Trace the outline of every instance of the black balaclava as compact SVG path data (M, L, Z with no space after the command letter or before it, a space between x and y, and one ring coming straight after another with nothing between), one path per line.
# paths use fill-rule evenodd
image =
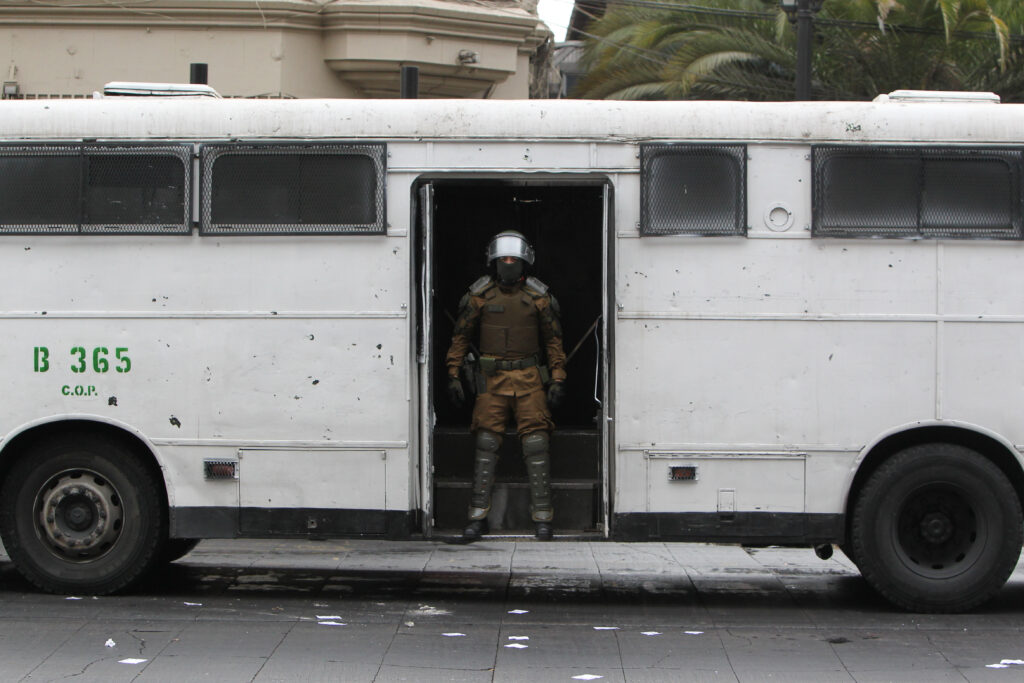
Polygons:
M495 260L497 276L500 284L507 286L514 285L522 277L524 270L524 260L516 258L514 263L508 264L504 263L501 258Z

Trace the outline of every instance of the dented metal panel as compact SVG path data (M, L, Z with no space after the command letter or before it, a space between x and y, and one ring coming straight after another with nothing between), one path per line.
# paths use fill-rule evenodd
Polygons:
M244 508L286 508L357 509L380 510L387 509L386 500L387 452L382 450L346 450L240 449L239 454L240 471L240 506ZM349 484L358 481L357 487Z
M804 512L805 490L805 453L736 453L648 451L644 453L647 461L648 512L674 512L679 511L719 513L725 520L739 512ZM674 466L689 466L697 468L701 478L694 481L672 481L667 475L668 469ZM764 486L767 480L772 482L772 486Z
M194 235L182 238L113 237L101 240L26 236L0 244L7 267L0 271L0 324L6 329L10 352L0 357L0 366L10 377L22 377L21 402L6 413L5 432L40 417L78 415L130 426L152 443L164 467L172 505L238 505L238 492L228 484L204 480L200 452L209 457L231 456L240 445L292 444L299 449L363 444L394 449L396 461L408 465L409 415L408 269L404 240L385 237L260 238L201 238ZM375 484L376 495L401 510L408 509L409 478L400 477ZM361 264L374 263L371 278ZM304 505L301 493L291 504Z

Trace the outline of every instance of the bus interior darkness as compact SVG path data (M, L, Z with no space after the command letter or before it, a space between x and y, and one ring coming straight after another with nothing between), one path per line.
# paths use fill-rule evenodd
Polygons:
M603 186L596 184L564 184L459 180L434 182L433 225L433 292L430 300L433 330L432 386L435 417L433 439L434 529L460 529L465 523L473 470L473 438L469 431L473 398L459 409L448 400L445 359L459 302L470 285L488 271L485 253L489 240L501 230L518 230L535 248L536 262L529 272L549 286L560 307L565 352L571 355L567 364L567 399L553 414L557 426L551 442L552 466L551 473L556 535L599 531L602 513L601 490L602 360L602 290L605 280L602 268ZM490 520L492 533L530 533L527 480L513 418L509 424L502 447Z

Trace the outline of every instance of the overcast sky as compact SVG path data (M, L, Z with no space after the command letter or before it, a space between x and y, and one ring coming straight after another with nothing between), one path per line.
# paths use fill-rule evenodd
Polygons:
M574 0L539 0L538 10L540 18L544 21L554 34L554 38L556 42L564 41L567 28L574 3Z

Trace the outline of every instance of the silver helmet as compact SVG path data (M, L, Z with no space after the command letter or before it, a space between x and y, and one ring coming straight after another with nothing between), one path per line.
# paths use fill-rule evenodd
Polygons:
M509 256L521 259L532 266L536 255L533 249L521 233L509 230L498 233L490 242L487 249L487 263L490 264L498 258Z

